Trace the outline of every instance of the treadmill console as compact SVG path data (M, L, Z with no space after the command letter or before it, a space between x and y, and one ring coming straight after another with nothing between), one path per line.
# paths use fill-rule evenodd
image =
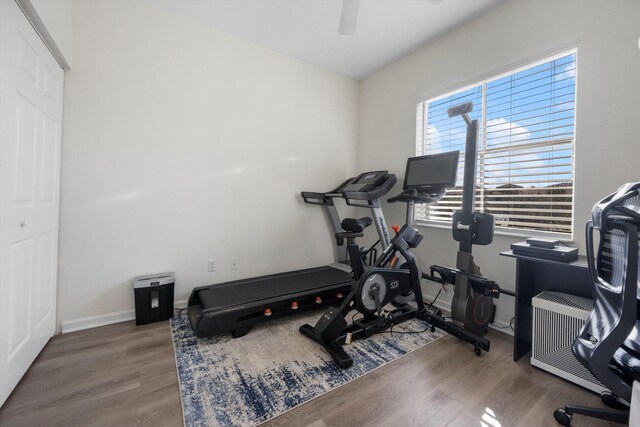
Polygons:
M336 192L344 193L345 192L367 192L378 188L384 181L388 173L387 171L373 171L363 173L349 180L339 187Z
M310 192L303 191L301 194L305 203L329 206L333 206L333 198L343 198L348 205L359 207L379 207L379 198L388 193L397 181L396 176L385 171L369 171L348 179L333 190L326 193Z
M370 209L383 248L390 246L390 239L380 204L380 198L389 193L397 181L396 176L386 171L369 171L345 180L335 189L327 193L311 192L301 192L302 197L305 203L324 206L335 229L335 233L340 233L342 229L334 202L334 198L342 198L350 206Z

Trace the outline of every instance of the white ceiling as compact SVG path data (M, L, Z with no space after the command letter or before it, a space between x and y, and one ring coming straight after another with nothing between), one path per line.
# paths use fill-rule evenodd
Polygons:
M389 0L361 0L360 7L354 35L339 35L338 28L342 4L342 0L152 0L157 4L181 14L204 22L226 32L304 61L315 64L356 79L365 78L376 71L466 21L494 6L504 0Z

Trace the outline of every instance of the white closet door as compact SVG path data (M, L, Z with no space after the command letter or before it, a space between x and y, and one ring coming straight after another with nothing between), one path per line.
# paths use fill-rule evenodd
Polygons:
M63 71L14 1L0 2L0 405L2 404L47 342L55 334L56 320L56 304L59 198L59 182L62 116Z

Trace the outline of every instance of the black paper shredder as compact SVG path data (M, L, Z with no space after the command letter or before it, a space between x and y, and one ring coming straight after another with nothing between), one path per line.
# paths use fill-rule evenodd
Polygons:
M138 276L133 279L135 303L136 325L141 325L169 319L173 317L175 275L173 272L159 274Z

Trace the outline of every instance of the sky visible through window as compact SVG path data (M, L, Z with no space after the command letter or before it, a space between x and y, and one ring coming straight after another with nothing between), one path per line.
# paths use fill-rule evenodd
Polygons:
M575 84L575 54L571 54L550 62L486 83L486 125L482 120L482 84L428 104L426 120L427 128L427 153L436 153L454 150L464 151L466 128L460 117L448 118L447 108L466 102L473 101L474 111L470 113L471 119L478 119L480 123L479 151L487 150L496 152L496 155L487 155L485 161L485 185L492 186L508 183L530 186L547 186L552 180L559 183L572 180L572 146L559 147L551 152L545 147L525 149L524 145L574 138ZM509 157L513 173L504 173L505 157ZM545 176L545 183L533 182L541 179L531 179L541 174ZM518 170L527 166L531 168Z

